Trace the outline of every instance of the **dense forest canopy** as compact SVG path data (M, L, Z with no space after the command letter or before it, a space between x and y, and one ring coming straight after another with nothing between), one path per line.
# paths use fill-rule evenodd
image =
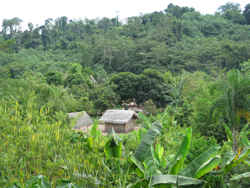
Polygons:
M39 61L48 62L49 60L55 62L59 61L80 63L84 67L88 66L92 68L97 65L102 65L108 73L129 71L138 74L142 73L145 68L153 68L163 72L168 70L172 72L180 72L183 68L187 71L192 72L199 70L211 73L212 67L229 70L233 68L240 68L241 63L248 60L249 56L249 42L250 4L246 5L244 10L240 10L240 5L236 3L228 3L219 7L217 12L213 15L201 15L201 13L193 8L179 6L170 3L164 11L149 13L134 17L127 18L124 24L119 21L119 17L111 18L104 17L99 19L70 20L65 16L58 18L54 20L50 18L46 19L44 25L39 26L32 23L28 24L29 30L22 31L17 28L23 20L17 17L9 20L4 19L2 23L1 42L1 51L8 52L11 45L13 52L4 55L8 57L1 57L1 66L11 70L12 65L18 58L20 66L27 62L32 68L31 63L26 59L29 53L39 53ZM15 44L11 44L7 44L7 40L15 40ZM59 55L60 53L67 54L67 58ZM12 77L18 76L11 73Z
M19 27L23 20L17 17L2 20L0 36L0 187L16 188L51 187L114 187L166 187L203 187L208 184L212 187L240 187L249 188L249 183L250 169L250 131L248 127L250 118L250 3L241 11L240 4L230 2L220 6L214 14L203 15L192 7L181 7L171 3L163 11L155 12L127 18L124 24L118 16L113 18L79 19L69 19L65 16L54 19L48 18L41 27L28 22L28 30L22 31ZM112 130L105 138L98 129L99 117L108 109L121 109L132 101L145 112L140 114L137 122L140 126L139 131L135 131L128 135L118 135ZM72 129L73 123L65 113L85 111L96 121L89 132L77 132Z

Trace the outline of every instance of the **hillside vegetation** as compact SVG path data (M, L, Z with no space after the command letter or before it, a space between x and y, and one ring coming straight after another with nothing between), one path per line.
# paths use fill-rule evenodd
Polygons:
M192 8L169 4L164 11L150 13L128 18L123 22L118 18L70 19L65 16L53 20L49 17L42 26L28 24L29 30L22 31L20 27L22 20L18 17L3 20L0 35L0 188L44 188L117 187L121 188L162 187L185 187L196 188L211 187L250 188L250 162L250 131L249 127L250 113L250 3L242 11L238 3L228 3L219 7L213 15L202 15L199 11ZM98 118L108 109L122 109L122 104L134 101L145 113L139 113L140 119L135 122L140 126L139 131L118 135L113 130L106 136L101 135L98 126ZM88 132L77 132L72 129L76 120L70 120L66 113L86 111L96 122Z

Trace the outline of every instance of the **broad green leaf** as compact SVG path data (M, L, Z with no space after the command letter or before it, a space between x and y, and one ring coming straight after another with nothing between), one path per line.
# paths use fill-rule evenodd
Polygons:
M243 160L243 162L249 166L250 166L250 160Z
M108 134L107 133L107 137L110 135L112 135L114 140L117 146L119 143L119 142L122 142L122 140L116 133L113 128L112 126L112 128Z
M104 149L105 154L107 158L107 159L114 158L121 158L122 154L122 146L123 146L122 142L118 142L118 146L115 142L113 137L109 139L108 140L105 144Z
M92 137L88 137L87 140L87 146L90 151L93 151L93 145L94 141Z
M60 185L55 188L82 188L82 186L80 186L71 182L71 181L66 179L57 180L60 182Z
M225 155L223 159L222 160L222 164L221 168L223 169L226 165L230 158L232 157L233 153L232 149L231 148L229 149L228 150Z
M157 185L163 185L164 183L165 187L167 185L177 185L177 180L178 176L176 175L167 175L169 174L165 175L166 174L162 175L155 175L153 176L148 178L149 181L151 177L151 181L150 187Z
M160 165L158 160L155 158L153 153L154 153L153 149L154 150L152 146L151 146L147 156L144 161L145 168L147 171L149 175L150 176L160 174L162 173L159 171L159 165Z
M242 178L246 178L250 177L250 172L247 172L242 174L236 175L235 175L229 180L237 180Z
M194 178L198 179L199 178L215 168L220 162L221 161L221 157L217 155L218 156L216 156L212 158L208 161L206 162L199 168L198 169L195 174Z
M163 151L164 153L164 148L158 143L157 142L156 149L157 150L155 150L157 154L160 161L162 161Z
M246 146L250 146L250 142L247 137L243 137L242 140L243 145Z
M225 129L225 131L229 140L229 141L233 141L233 136L231 131L229 127L224 123L222 124Z
M230 158L225 166L225 171L223 172L227 173L235 166L237 165L245 159L250 153L250 146L247 147L240 152L242 153L238 155L238 153L237 155L238 151L235 151L235 152Z
M154 141L156 136L161 132L162 128L162 127L161 123L157 120L150 128L145 135L137 148L134 155L139 161L143 162L145 159L149 150L150 150L150 146L152 145Z
M240 132L240 138L242 138L246 136L248 135L245 135L246 133L246 131L249 125L248 122L242 129Z
M97 129L100 127L98 127L98 123L95 122L92 126L90 131L90 135L94 140L98 138L101 134L101 131Z
M129 158L142 172L145 173L145 169L142 162L138 161L134 156L135 155L131 155Z
M206 184L206 182L205 181L192 178L188 178L183 176L178 176L177 182L177 186L179 187L194 188L205 188Z
M140 127L137 133L138 135L138 142L140 143L143 137L143 133L141 127Z
M198 168L206 162L212 157L216 155L216 154L219 150L221 147L220 145L217 145L213 146L208 150L202 154L190 163L184 170L179 173L179 175L183 176L190 177L194 178L194 176Z
M244 160L246 156L247 157L250 153L250 146L248 146L244 148L241 152L242 153L238 155L238 158L234 165L235 166Z
M33 188L37 187L42 188L51 188L50 184L49 186L49 181L47 177L46 179L46 177L42 175L37 175L39 176L36 176L27 181L26 186L25 184L25 188Z
M246 135L250 134L250 129L245 132L245 136L248 136Z
M148 117L142 113L140 111L138 114L138 117L144 121L147 125L149 128L153 125L152 124Z
M178 174L179 171L183 164L185 159L190 146L192 134L192 130L191 128L187 128L185 137L184 138L180 146L174 159L171 167L169 171L169 174L173 174L174 175ZM176 161L179 156L182 156L181 159L176 162Z
M70 141L71 143L75 143L79 142L79 136L81 135L73 133L71 136Z
M149 181L151 177L151 179L150 187L154 187L157 185L162 185L163 187L167 187L167 185L175 185L178 187L189 187L202 188L205 186L206 182L202 180L199 180L182 176L173 175L165 174L167 175L163 174L165 175L155 175L153 176L148 178Z
M233 167L236 159L237 153L239 151L235 151L228 160L225 166L224 167L224 172L225 174L229 172ZM226 155L229 153L227 151ZM228 157L228 156L224 156L227 157Z
M111 172L110 168L106 165L104 161L102 159L102 162L104 166L105 168L106 166L106 169L110 172Z

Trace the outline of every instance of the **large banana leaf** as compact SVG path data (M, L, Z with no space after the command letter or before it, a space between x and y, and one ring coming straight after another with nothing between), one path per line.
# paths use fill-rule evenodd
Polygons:
M158 158L160 162L163 161L165 160L162 160L163 155L164 151L164 149L158 142L156 145L156 149L155 150Z
M182 176L172 175L166 174L168 175L156 175L151 177L151 180L150 187L156 187L156 185L166 185L162 187L167 187L167 185L176 185L178 187L188 187L203 188L205 186L206 182L202 180L199 180Z
M90 151L94 151L93 150L94 141L92 137L88 137L87 140L87 146Z
M99 123L94 123L91 128L90 132L90 136L95 140L96 139L101 135L101 131L99 130L97 129L99 129L98 124Z
M250 146L250 142L247 137L243 137L242 140L243 145L246 146Z
M232 149L231 148L229 149L228 150L225 155L222 161L222 165L221 168L223 169L226 165L230 158L232 157L233 153Z
M245 136L248 136L246 135L250 134L250 129L245 132Z
M233 136L231 131L229 127L224 123L222 124L225 129L225 131L229 140L229 141L233 141Z
M144 121L147 125L149 127L153 126L152 125L152 124L148 117L147 116L140 112L138 113L138 117Z
M246 131L249 125L248 122L242 129L240 132L240 138L242 138L246 136L248 135L244 135L248 133Z
M178 174L179 170L182 166L186 157L188 151L190 146L192 134L192 130L191 128L187 128L185 137L184 138L180 146L174 159L171 167L169 171L169 174L173 174L174 175ZM177 161L177 159L180 157L178 156L182 156L180 160Z
M161 132L162 128L162 127L161 123L157 120L150 128L145 135L137 148L134 155L139 161L143 162L147 156L148 153L150 149L150 147L154 142L156 136Z
M234 166L235 166L244 160L244 158L248 156L250 153L250 146L248 146L244 148L241 152L242 153L238 155L238 157L237 161L236 161Z
M122 146L123 146L122 142L118 142L118 146L116 143L114 139L115 138L111 138L105 143L104 150L105 154L107 158L107 159L114 158L120 158L122 155Z
M236 159L238 158L236 158L237 156L237 152L239 151L235 151L231 156L224 167L224 173L226 174L227 173L232 169Z
M247 172L245 173L233 176L230 180L238 180L238 179L250 177L250 172Z
M140 143L144 135L143 134L141 127L140 127L137 133L138 137L138 142Z
M228 173L233 167L237 165L244 160L244 158L248 156L250 153L250 146L246 147L245 148L241 153L241 154L238 155L238 153L237 155L238 151L235 151L235 152L230 158L225 166L225 173Z
M149 150L148 154L143 163L149 176L161 174L161 172L159 170L160 163L159 162L154 156L154 150L152 146L150 148L150 152Z
M117 146L119 142L122 142L122 140L116 133L113 128L112 126L112 128L108 134L107 133L107 137L110 135L112 135L114 140Z
M250 160L243 160L243 162L249 166L250 166Z
M129 158L131 161L132 162L144 173L145 173L145 169L142 162L138 161L134 156L135 155L131 155Z
M38 175L38 176L33 177L29 180L27 182L25 186L27 188L37 187L44 188L51 188L51 187L48 182L49 182L48 178L42 175Z
M219 145L215 145L213 146L208 150L202 154L190 163L184 170L179 173L179 175L183 176L190 177L194 178L196 172L198 168L206 162L212 157L216 155L217 151L220 151L218 150L222 147Z
M198 179L199 178L215 168L220 162L221 161L221 157L220 156L216 156L212 158L201 166L196 172L194 178Z

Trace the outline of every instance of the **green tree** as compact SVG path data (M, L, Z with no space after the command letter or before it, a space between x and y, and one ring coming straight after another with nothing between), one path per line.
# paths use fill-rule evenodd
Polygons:
M50 71L48 72L44 75L46 79L46 82L49 84L53 84L57 86L58 85L63 85L63 76L61 72L54 71Z
M245 10L243 11L243 15L245 18L248 24L250 24L250 3L245 6Z
M172 105L176 108L180 107L182 103L181 98L181 94L182 96L183 89L185 82L186 81L182 78L181 78L178 84L178 86L174 81L173 85L167 84L166 84L168 88L167 93L171 94L169 96L165 96L165 98L167 101L171 101L170 105Z
M90 92L90 99L94 104L94 106L97 111L100 114L105 111L109 109L116 108L120 103L120 96L115 93L114 90L116 86L115 85L105 86L101 85L99 86Z
M135 97L137 105L139 105L146 101L150 99L152 99L155 104L158 108L163 107L167 104L166 100L165 100L164 96L166 92L167 88L165 84L165 79L163 75L158 71L154 69L145 69L143 73L139 75L139 83L136 97Z
M10 39L6 41L5 40L3 37L0 42L0 52L3 52L8 53L12 52L12 48L11 45L12 47L15 43L15 40L11 39Z
M138 76L132 73L128 72L123 72L112 76L110 80L110 83L113 83L117 85L117 87L115 90L115 92L119 95L120 95L122 101L129 102L133 100L133 98L136 98L138 90L137 88L139 87L139 81Z
M226 3L225 5L221 5L218 9L220 11L223 13L224 13L228 10L236 10L240 12L241 12L240 4L231 2Z
M236 134L240 133L239 132L239 128L240 122L237 120L236 115L239 110L247 110L249 105L249 101L248 96L250 93L250 78L244 75L238 70L232 69L226 75L226 76L225 80L220 80L212 86L211 90L211 94L213 94L216 90L220 92L221 92L221 94L219 98L215 100L211 106L210 111L210 116L213 117L217 118L221 113L225 114L227 120L230 128L232 129L233 139L233 151L235 152L238 148L237 149L238 145L236 138Z

